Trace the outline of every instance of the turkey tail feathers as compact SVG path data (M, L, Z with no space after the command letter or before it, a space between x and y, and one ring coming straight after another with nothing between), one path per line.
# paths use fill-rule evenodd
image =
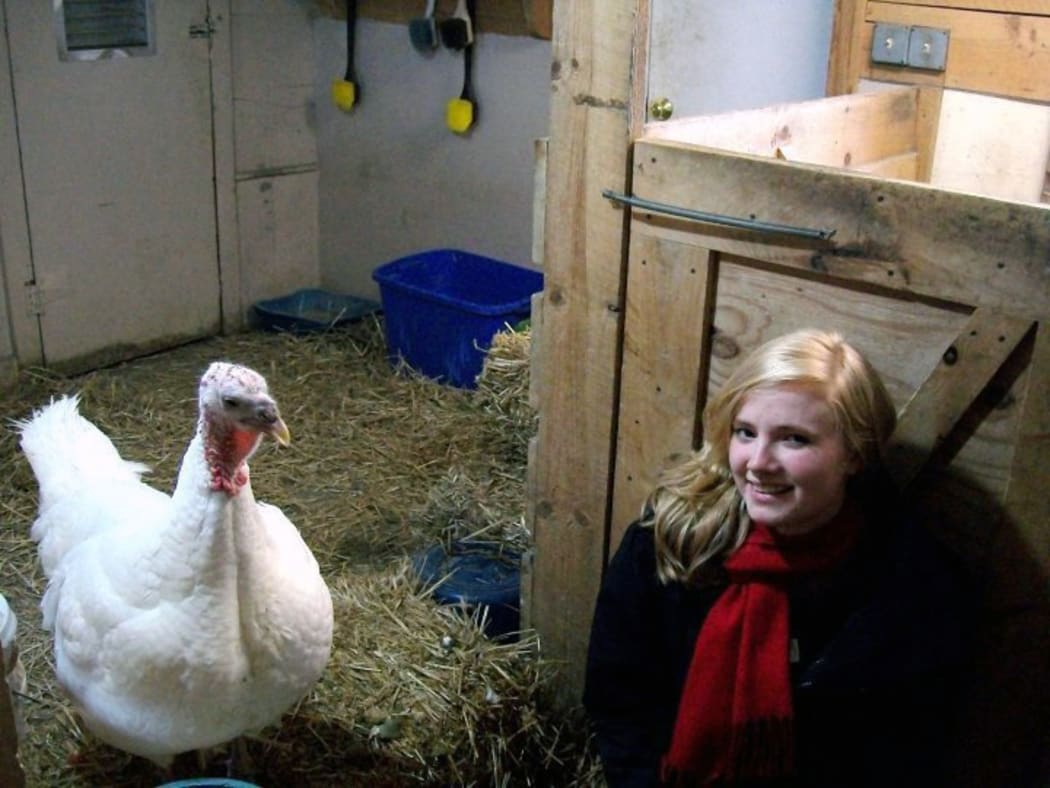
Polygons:
M21 447L32 467L41 489L42 502L46 504L52 493L61 493L70 486L79 487L101 481L140 481L141 475L149 470L147 466L122 459L110 439L93 424L81 416L78 410L79 396L65 396L34 412L31 418L18 424L21 435Z
M47 516L54 505L80 499L89 491L105 484L139 482L141 475L149 470L145 465L123 460L111 440L93 424L78 413L79 396L62 397L35 411L30 418L16 422L15 427L20 434L20 445L31 466L40 490L39 513L31 534L35 541L40 542L50 536L53 540L57 535L48 533L56 519Z

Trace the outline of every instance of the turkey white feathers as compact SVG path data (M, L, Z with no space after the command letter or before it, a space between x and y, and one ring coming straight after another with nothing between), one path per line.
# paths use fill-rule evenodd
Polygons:
M316 561L297 530L279 508L254 500L247 462L266 434L285 444L289 433L261 375L245 367L216 361L200 379L198 427L183 458L172 496L141 482L144 466L123 460L109 438L78 413L78 397L60 398L17 425L23 450L39 483L39 513L30 531L49 582L42 603L44 625L53 633L56 678L77 706L87 728L109 744L167 766L177 753L218 745L275 722L317 682L330 654L333 620L331 598Z

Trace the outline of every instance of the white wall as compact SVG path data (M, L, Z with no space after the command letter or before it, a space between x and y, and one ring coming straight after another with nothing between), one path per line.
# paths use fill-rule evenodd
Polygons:
M551 42L531 38L480 33L476 41L474 56L474 87L479 105L478 123L466 137L453 134L445 125L445 102L460 95L463 79L462 55L442 48L427 56L412 48L406 26L359 19L355 41L355 66L361 101L345 114L328 99L331 80L342 79L346 65L344 22L320 17L315 22L318 157L320 176L320 246L322 283L326 288L376 298L371 271L384 262L425 249L458 248L523 265L531 265L533 184L533 139L548 136Z

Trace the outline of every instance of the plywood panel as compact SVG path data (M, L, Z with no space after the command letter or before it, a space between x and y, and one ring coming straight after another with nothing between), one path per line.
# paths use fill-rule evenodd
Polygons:
M776 271L735 258L709 263L707 249L675 242L636 222L633 226L629 276L611 541L614 547L627 524L634 518L662 467L699 443L699 412L707 398L720 387L737 363L762 342L797 328L816 327L839 331L866 353L883 376L898 407L902 407L939 361L966 321L966 314L906 299L890 292L881 295L795 275L792 271ZM981 459L998 467L998 488L990 491L1001 493L1009 458L984 455Z
M882 376L897 407L902 407L916 387L924 380L965 321L967 315L898 297L892 293L878 294L840 284L795 276L791 271L777 271L755 265L750 261L729 257L721 264L715 322L718 338L711 350L711 371L709 385L712 392L719 388L739 361L760 344L786 332L805 327L819 327L840 332L867 355Z

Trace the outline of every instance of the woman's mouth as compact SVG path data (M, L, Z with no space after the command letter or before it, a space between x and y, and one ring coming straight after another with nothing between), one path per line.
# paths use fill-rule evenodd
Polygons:
M783 484L778 485L766 483L762 484L751 481L748 481L748 485L752 492L758 495L767 496L775 496L783 494L791 490L791 485Z

